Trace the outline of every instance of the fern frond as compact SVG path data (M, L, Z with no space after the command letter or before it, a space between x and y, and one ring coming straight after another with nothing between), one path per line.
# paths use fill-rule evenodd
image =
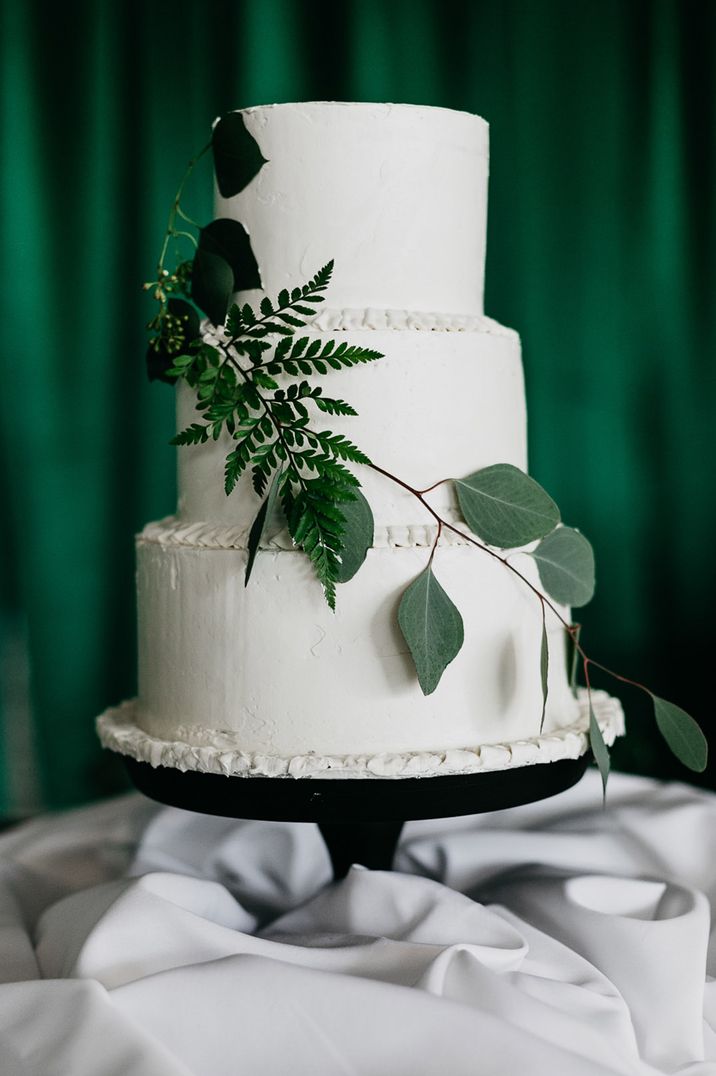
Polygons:
M178 433L170 442L173 445L182 446L202 444L207 442L209 434L209 426L194 423Z
M359 448L343 435L334 434L329 431L321 431L313 435L326 452L340 459L361 464L370 465L370 459Z
M357 416L358 412L344 401L325 397L313 397L319 410L330 415L334 415Z

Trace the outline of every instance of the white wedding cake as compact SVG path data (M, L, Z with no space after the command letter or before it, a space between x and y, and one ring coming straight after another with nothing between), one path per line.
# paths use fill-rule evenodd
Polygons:
M98 720L102 743L143 762L229 775L396 777L478 772L578 756L587 749L587 700L569 688L564 627L548 610L549 678L545 719L540 659L542 632L541 603L518 576L453 532L443 530L433 563L434 575L462 609L465 643L432 694L423 695L396 617L399 596L424 568L436 535L436 522L410 492L367 467L354 467L375 518L374 542L359 573L338 587L336 613L329 609L306 556L295 547L280 520L269 526L246 587L247 535L260 503L245 473L229 497L224 491L222 470L231 439L224 433L218 441L178 449L179 503L176 516L148 525L138 537L139 695ZM383 352L380 361L328 373L322 380L328 394L350 401L359 417L320 416L324 427L353 438L373 462L419 490L500 462L527 470L525 403L519 337L483 315L488 166L488 123L475 115L439 108L383 104L301 103L243 109L243 119L267 163L238 196L217 199L217 216L239 221L248 232L267 296L300 285L332 258L336 268L323 307L304 333L311 339L338 338ZM593 706L607 744L623 729L620 705L602 692L592 692ZM450 482L426 495L435 509L466 532ZM179 430L195 421L195 393L181 384L177 401ZM510 559L536 586L540 583L533 561L518 552ZM237 298L257 305L263 293L248 291Z

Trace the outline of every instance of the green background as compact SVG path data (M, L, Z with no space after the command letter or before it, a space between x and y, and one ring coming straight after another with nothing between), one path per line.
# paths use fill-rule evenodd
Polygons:
M441 105L478 112L491 123L491 174L486 309L522 334L530 414L531 472L553 493L566 518L591 536L598 559L598 596L582 617L590 652L694 712L709 733L714 574L714 249L714 157L716 4L691 2L529 2L299 2L49 3L0 1L0 297L3 331L0 352L0 807L9 814L79 802L121 788L123 777L114 759L99 750L92 725L97 712L135 691L133 535L145 521L170 513L175 503L172 390L144 381L144 324L150 311L140 283L152 273L171 197L188 158L206 142L210 120L224 110L250 104L297 99L389 100ZM669 759L638 692L623 690L631 734L616 755L621 767L663 776L688 776ZM209 171L192 188L186 207L202 220L211 219Z

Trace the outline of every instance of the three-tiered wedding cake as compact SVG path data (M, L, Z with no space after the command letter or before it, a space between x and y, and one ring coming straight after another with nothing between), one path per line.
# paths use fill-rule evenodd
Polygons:
M356 468L375 520L374 542L358 575L338 588L336 613L329 611L306 555L297 550L280 522L270 525L246 587L247 535L260 503L246 474L228 498L223 489L223 465L230 439L224 434L218 441L179 449L179 503L177 516L147 526L138 538L139 698L100 717L103 744L151 764L235 775L393 777L478 772L578 756L587 749L588 708L567 682L564 626L548 611L549 687L542 725L541 603L516 575L454 533L443 531L433 564L435 575L463 612L465 643L432 695L423 695L395 616L399 595L424 568L436 535L436 524L412 493L373 470ZM477 116L439 108L380 104L305 103L247 108L243 120L267 162L245 190L231 199L218 198L218 215L241 221L249 235L266 295L300 284L332 258L336 264L326 304L304 333L312 340L335 336L383 352L380 361L326 374L326 393L351 401L359 418L330 417L330 429L354 438L373 462L419 490L499 462L526 470L526 419L519 337L483 315L489 126ZM592 700L605 740L610 743L623 726L619 703L596 691ZM451 482L426 495L443 516L463 527ZM178 389L179 429L195 420L195 395L185 384ZM514 554L521 573L540 585L531 558ZM248 292L238 300L255 302L261 293Z

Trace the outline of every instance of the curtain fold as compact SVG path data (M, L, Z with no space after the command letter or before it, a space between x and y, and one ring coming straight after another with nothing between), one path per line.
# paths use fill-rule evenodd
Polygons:
M598 595L583 615L590 652L690 709L709 731L707 675L715 582L710 543L716 512L713 486L716 402L714 367L714 172L716 4L673 0L592 3L435 0L339 3L262 0L162 5L0 0L0 301L2 312L0 431L0 810L10 813L79 803L122 787L122 768L97 746L94 715L135 691L133 535L147 520L171 513L175 503L172 393L143 377L144 325L150 309L140 283L152 272L169 204L187 160L206 141L213 116L249 104L301 99L389 100L440 105L477 112L492 124L486 310L522 335L529 404L531 470L596 546ZM678 777L637 692L624 691L631 733L616 755L627 768ZM211 217L210 167L206 161L189 194L189 210L200 221Z

